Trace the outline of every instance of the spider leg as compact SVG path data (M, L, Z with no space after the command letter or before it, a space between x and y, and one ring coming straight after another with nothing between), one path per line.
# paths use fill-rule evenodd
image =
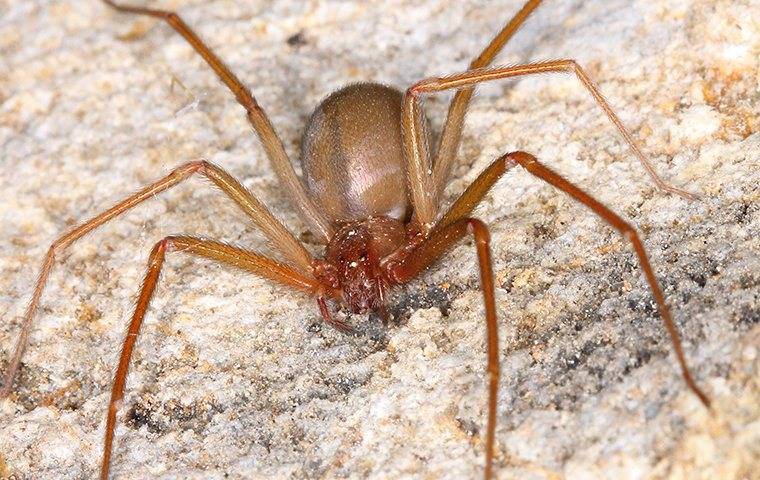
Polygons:
M668 333L685 381L687 385L706 407L710 408L710 401L706 394L698 387L691 374L686 361L678 332L642 243L637 232L631 225L598 201L549 168L541 164L533 155L523 152L512 152L504 155L488 166L465 191L436 225L434 232L447 228L468 215L501 176L516 165L520 165L534 175L566 193L589 208L624 236L632 244L653 295L657 303L659 312Z
M498 351L498 331L495 306L493 276L489 244L490 238L486 225L478 219L470 218L461 218L440 229L436 229L416 248L399 260L393 262L386 267L387 276L396 284L406 283L428 267L468 233L472 234L475 240L479 264L480 276L486 315L487 339L487 369L489 376L489 390L488 419L486 441L486 458L484 479L489 480L492 475L492 463L494 454L497 398L500 371Z
M123 398L130 360L145 315L158 282L166 253L172 251L178 251L210 259L248 272L286 286L312 294L317 292L320 286L318 281L288 266L254 253L219 242L184 236L169 236L156 243L149 256L148 267L122 349L112 389L107 418L100 478L104 480L108 479L110 461L114 436L117 411Z
M440 142L435 161L432 166L427 142L428 140L422 107L416 99L407 92L402 119L403 140L406 163L406 171L414 212L414 221L420 231L428 233L437 214L438 199L448 176L459 145L465 115L475 87L471 87L459 89L452 100L441 135ZM539 6L542 0L529 0L524 5L469 65L470 70L487 67L534 10Z
M423 80L410 87L405 94L402 117L402 127L404 131L404 146L409 174L413 203L418 222L424 231L429 231L437 213L435 209L446 181L446 177L436 177L432 175L425 159L429 159L423 129L421 95L453 89L466 89L483 82L527 75L551 73L574 73L622 136L659 189L690 199L697 199L696 195L672 186L661 179L648 159L588 75L576 61L569 59L512 66L474 70L439 78L434 77Z
M332 235L333 229L329 221L309 196L296 174L280 139L266 114L260 106L251 92L224 63L186 23L174 12L121 4L110 0L103 0L104 3L120 12L149 16L163 20L185 39L196 52L201 56L233 94L238 102L246 111L247 117L260 139L275 172L279 180L287 192L290 199L294 201L302 218L316 236L326 243Z
M186 163L175 169L167 176L133 194L117 204L57 238L48 249L39 273L31 299L24 314L20 334L13 354L4 377L4 383L0 393L0 398L6 397L10 394L13 381L18 368L31 331L32 323L48 278L58 256L73 243L91 231L148 199L182 182L195 173L200 173L209 179L237 204L263 232L274 246L278 248L297 269L305 275L310 276L312 258L299 241L241 184L228 173L219 167L207 161L201 160Z
M460 143L465 115L471 98L474 92L474 87L459 89L451 100L446 120L443 127L433 167L434 184L442 190L445 186ZM536 8L540 5L541 0L529 0L524 5L492 40L485 48L468 66L468 70L480 69L488 66Z

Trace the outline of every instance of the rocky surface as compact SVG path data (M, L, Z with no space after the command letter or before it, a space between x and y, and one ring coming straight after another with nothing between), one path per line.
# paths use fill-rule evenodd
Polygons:
M760 471L760 301L760 61L760 10L756 0L617 0L592 2L548 0L500 56L499 64L570 56L586 67L667 181L703 195L695 203L657 192L627 147L573 77L558 75L495 83L480 89L468 117L460 161L446 195L452 200L497 154L516 149L531 151L634 223L640 230L679 327L693 372L715 403L708 413L686 387L633 253L619 236L583 207L524 172L513 171L497 185L476 213L492 227L503 372L499 396L497 471L499 479L751 479ZM173 478L479 478L482 474L486 392L483 312L472 243L465 242L393 299L399 325L384 328L376 317L352 316L359 334L353 338L322 326L314 301L263 281L180 255L170 257L135 353L116 441L114 479ZM204 157L226 167L256 193L300 238L310 238L281 191L240 107L180 38L155 20L118 15L95 1L0 1L0 222L0 368L5 369L41 259L56 235L187 160ZM262 238L222 196L200 180L192 180L102 228L71 248L52 274L13 395L0 403L0 478L93 479L99 467L107 401L120 346L151 244L171 232L203 235L270 252ZM445 0L374 2L314 1L169 1L253 89L295 159L305 119L323 96L345 83L373 79L403 88L422 77L460 71L522 2L457 2ZM427 101L432 126L439 129L445 114L445 95Z

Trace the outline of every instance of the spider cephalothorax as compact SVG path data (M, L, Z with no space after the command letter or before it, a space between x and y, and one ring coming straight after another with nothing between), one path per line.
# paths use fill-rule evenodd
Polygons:
M390 217L371 217L367 220L347 223L341 226L327 246L324 259L315 271L319 279L339 290L341 298L353 313L363 313L384 309L384 297L390 282L384 270L382 261L405 243L406 235L403 223Z

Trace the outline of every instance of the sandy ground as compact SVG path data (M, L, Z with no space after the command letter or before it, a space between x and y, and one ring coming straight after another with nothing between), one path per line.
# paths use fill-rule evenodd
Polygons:
M548 0L500 56L499 64L570 56L585 66L667 180L702 195L695 203L657 192L627 147L572 76L557 75L491 84L481 88L468 117L461 157L446 195L451 201L496 155L519 148L533 153L619 212L639 228L683 336L686 353L697 379L715 402L708 413L686 388L633 253L619 236L583 207L524 172L516 170L498 183L477 213L492 229L503 370L498 409L498 479L760 479L760 302L760 5L757 0L640 0L580 1ZM482 476L486 389L483 312L472 243L464 242L427 273L395 295L392 308L400 324L385 328L375 316L350 317L360 334L350 338L322 325L313 300L254 278L178 254L170 258L138 344L118 428L112 478L279 478L462 479ZM203 157L223 165L250 187L297 236L310 237L282 193L240 107L178 36L154 20L115 14L96 1L36 1L0 0L0 318L0 368L5 370L41 258L56 235L187 160ZM194 233L270 252L261 236L220 194L194 179L127 214L73 246L53 272L12 397L0 403L0 478L93 479L99 467L106 407L119 348L151 245L167 233ZM348 81L376 80L402 88L426 76L458 72L520 5L521 1L175 1L161 2L178 10L253 89L295 159L306 117L321 98ZM441 128L447 96L427 100L431 126Z

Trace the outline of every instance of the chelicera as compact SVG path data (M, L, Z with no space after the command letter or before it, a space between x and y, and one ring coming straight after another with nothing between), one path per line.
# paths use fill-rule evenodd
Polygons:
M221 168L202 159L183 164L164 177L59 237L49 248L23 320L20 337L6 373L0 397L9 396L47 279L59 254L78 239L145 200L197 174L207 177L247 214L283 256L282 262L227 244L189 236L169 236L156 243L151 252L146 273L123 346L109 404L100 477L108 479L117 411L123 398L129 363L139 331L157 284L166 253L176 251L207 258L254 274L314 297L323 321L347 333L352 327L331 315L329 302L343 303L350 311L360 313L377 311L387 319L386 300L389 290L416 277L465 236L472 235L476 247L487 327L488 421L485 437L485 479L491 478L494 453L499 362L497 325L488 228L470 213L500 177L518 165L586 205L631 242L656 301L686 383L707 408L710 400L695 383L688 369L677 332L642 243L635 229L606 207L525 152L508 152L492 162L446 211L441 207L442 194L458 151L465 113L477 83L527 75L562 72L573 73L621 134L659 189L688 198L694 196L663 182L582 67L572 60L556 60L504 67L488 67L494 58L541 1L529 0L461 74L421 80L404 91L374 83L354 83L331 94L314 110L305 132L301 158L304 181L297 176L270 121L250 91L175 13L103 1L120 12L151 16L165 21L201 55L239 102L260 139L279 181L314 236L326 246L323 258L313 258L304 247L247 189ZM422 97L446 90L456 90L434 157L429 151Z

